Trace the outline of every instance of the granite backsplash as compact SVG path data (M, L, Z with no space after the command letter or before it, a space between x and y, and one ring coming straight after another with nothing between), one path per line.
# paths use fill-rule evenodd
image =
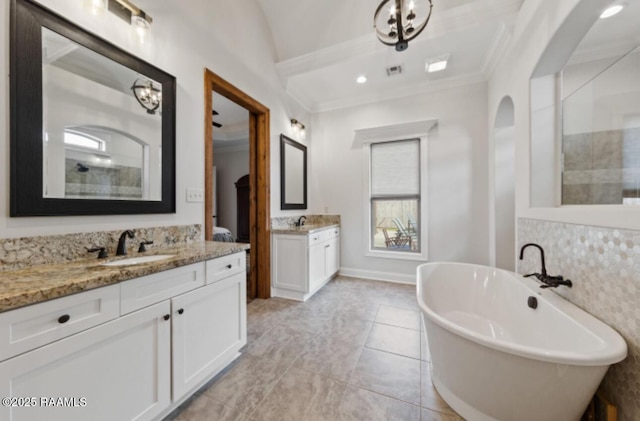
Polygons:
M93 257L86 249L96 247L105 247L110 257L115 254L119 237L124 230L93 232L58 235L29 237L0 239L0 271L20 269L35 265L63 263L69 261ZM201 240L201 224L144 228L134 229L135 239L128 240L129 250L137 250L137 245L142 241L153 241L153 245L146 247L150 249L157 247L165 247L196 242Z

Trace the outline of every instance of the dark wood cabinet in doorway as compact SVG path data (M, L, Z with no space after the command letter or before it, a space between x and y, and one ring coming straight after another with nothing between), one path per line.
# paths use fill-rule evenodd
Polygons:
M239 178L235 184L237 191L237 242L250 243L250 181L249 174Z

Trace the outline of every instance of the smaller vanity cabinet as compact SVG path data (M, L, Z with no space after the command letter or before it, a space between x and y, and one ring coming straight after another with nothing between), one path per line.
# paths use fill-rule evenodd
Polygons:
M172 321L172 382L173 400L177 401L183 397L191 390L222 369L237 356L238 350L246 344L246 274L244 268L245 253L232 255L232 260L241 260L242 271L233 273L232 267L228 269L229 274L224 277L212 277L209 285L171 299ZM209 278L209 264L218 265L214 260L207 262L207 277Z
M2 341L0 360L0 396L7 397L36 399L28 405L0 406L0 419L10 421L55 420L133 420L140 421L161 419L239 355L239 351L246 343L246 290L245 251L219 258L180 267L97 289L37 304L0 314L0 333ZM65 405L45 406L41 398L67 398Z
M272 241L273 262L272 269L272 295L280 297L304 301L308 299L331 279L338 272L340 264L340 229L336 227L331 227L323 230L318 230L305 234L296 233L292 234L279 233L273 234Z

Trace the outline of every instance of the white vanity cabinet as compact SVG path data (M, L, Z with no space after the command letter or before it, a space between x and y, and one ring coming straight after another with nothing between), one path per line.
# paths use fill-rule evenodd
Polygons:
M34 350L0 363L0 396L19 399L34 398L27 408L25 402L15 401L16 407L0 406L0 419L10 421L29 421L36 420L59 421L88 420L103 421L126 420L151 420L170 405L170 320L164 320L164 316L170 313L169 302L163 302ZM69 399L67 406L46 406L42 398Z
M171 299L172 319L172 375L173 398L175 402L183 397L192 389L223 368L236 357L239 349L246 344L246 274L242 272L193 291Z
M340 229L336 227L330 227L303 234L274 233L272 237L272 251L273 255L272 274L272 295L279 297L305 301L309 298L330 280L338 272L340 264Z
M14 398L16 406L0 406L0 419L10 421L160 420L239 355L239 351L246 343L246 287L245 252L242 252L145 276L113 285L6 312L0 314L0 336L20 327L20 345L10 357L0 358L0 396ZM70 334L65 336L59 318L65 315L77 323L68 327ZM55 406L42 398L63 398L66 402L54 401ZM34 345L29 349L24 348L30 333ZM76 332L83 323L93 326ZM46 334L47 322L54 330ZM117 310L113 310L114 290ZM49 343L41 343L48 334ZM36 399L25 404L24 398Z

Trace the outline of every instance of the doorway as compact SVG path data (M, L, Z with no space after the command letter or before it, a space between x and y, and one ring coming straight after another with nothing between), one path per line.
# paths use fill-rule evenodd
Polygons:
M269 109L236 87L209 70L205 68L204 87L205 108L204 112L205 136L204 142L205 162L205 241L213 241L214 212L213 207L214 176L213 119L214 102L212 92L221 95L249 111L249 199L250 262L247 289L249 298L270 298L270 152L269 125L270 113Z

